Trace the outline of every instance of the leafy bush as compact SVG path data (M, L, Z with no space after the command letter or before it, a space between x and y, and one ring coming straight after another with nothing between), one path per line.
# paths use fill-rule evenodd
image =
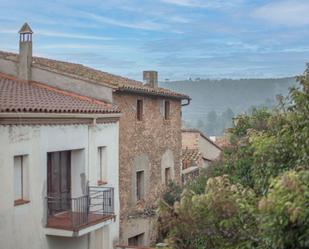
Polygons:
M293 248L302 249L309 248L309 171L288 171L274 180L271 185L268 195L262 198L259 203L259 208L261 212L261 222L260 220L261 235L266 248L271 248L286 249Z
M251 248L255 246L258 239L255 237L256 231L255 219L256 209L256 198L254 192L249 189L245 189L239 184L235 185L231 183L227 176L222 176L214 178L210 178L207 182L206 188L203 194L199 195L187 190L184 190L180 203L175 205L174 209L168 211L171 217L169 225L169 243L175 248L179 249L196 248L210 248L214 249L231 248Z
M162 197L163 199L167 204L172 206L175 202L180 200L182 189L183 188L174 182L169 182L169 185L168 183L167 187L163 193Z

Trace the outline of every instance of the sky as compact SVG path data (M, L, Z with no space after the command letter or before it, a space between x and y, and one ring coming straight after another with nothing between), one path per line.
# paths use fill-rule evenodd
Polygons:
M33 55L84 64L101 70L135 79L141 80L143 70L158 70L160 80L178 80L192 78L261 78L294 76L302 73L309 58L309 0L143 0L49 0L0 0L0 50L18 52L18 31L24 22L28 22L34 31L33 42Z

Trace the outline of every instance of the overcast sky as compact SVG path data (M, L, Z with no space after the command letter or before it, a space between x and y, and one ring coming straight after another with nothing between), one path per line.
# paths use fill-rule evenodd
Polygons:
M142 70L158 70L161 81L167 78L173 80L199 77L208 78L253 78L292 76L304 72L305 62L309 62L309 0L148 0L62 0L40 0L0 0L0 50L18 52L18 40L17 31L26 20L34 30L34 55L80 63L106 71L141 80Z

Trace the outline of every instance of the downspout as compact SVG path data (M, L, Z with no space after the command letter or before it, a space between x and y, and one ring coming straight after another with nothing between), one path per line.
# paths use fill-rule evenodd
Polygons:
M187 101L187 103L182 103L181 106L186 106L190 104L191 98L186 99Z
M87 173L87 178L86 185L85 187L87 192L88 185L89 187L90 171L90 150L91 152L90 143L90 131L91 127L95 127L97 123L96 124L97 118L93 118L93 121L91 125L88 125L88 155L87 162L88 160Z

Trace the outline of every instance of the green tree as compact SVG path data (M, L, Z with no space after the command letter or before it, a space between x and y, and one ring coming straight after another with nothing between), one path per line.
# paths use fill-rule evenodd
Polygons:
M203 194L197 195L190 191L185 191L182 196L180 203L175 205L173 209L170 207L165 209L161 207L161 212L168 213L172 219L169 219L169 234L168 239L169 243L173 248L182 249L193 248L191 249L208 248L216 249L233 248L253 248L257 245L258 239L256 225L256 197L253 191L244 188L238 184L232 184L226 176L221 176L214 178L210 178L207 183L205 190Z
M297 172L292 170L285 173L274 180L266 197L263 197L259 203L260 215L260 224L261 236L264 248L283 249L302 249L309 248L309 171L301 171Z

